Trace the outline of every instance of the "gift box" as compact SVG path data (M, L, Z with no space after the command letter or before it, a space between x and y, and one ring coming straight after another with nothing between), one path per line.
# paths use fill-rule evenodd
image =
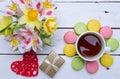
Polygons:
M62 57L58 55L53 51L52 51L43 62L40 66L40 69L44 72L51 77L53 77L63 64L65 61Z

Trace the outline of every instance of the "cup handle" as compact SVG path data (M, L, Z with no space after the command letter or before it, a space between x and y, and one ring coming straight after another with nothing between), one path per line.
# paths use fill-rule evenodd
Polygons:
M111 51L110 47L105 47L105 52L110 52Z

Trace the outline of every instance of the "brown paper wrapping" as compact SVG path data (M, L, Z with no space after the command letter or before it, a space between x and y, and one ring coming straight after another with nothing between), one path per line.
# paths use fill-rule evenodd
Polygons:
M51 77L53 77L62 65L65 61L62 57L58 55L53 51L52 51L43 62L40 66L40 69Z

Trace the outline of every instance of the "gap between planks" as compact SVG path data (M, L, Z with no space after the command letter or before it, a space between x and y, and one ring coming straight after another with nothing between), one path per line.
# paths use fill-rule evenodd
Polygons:
M74 27L66 27L68 26L62 27L63 26L56 28L58 29L74 29ZM120 29L120 27L112 27L112 29Z
M120 1L53 1L56 3L120 3Z
M1 54L0 52L0 55L24 55L19 53L13 53L15 54L11 53L3 53ZM73 27L59 27L56 29L73 29ZM112 27L112 29L120 30L120 27ZM113 56L120 56L120 54L110 54ZM57 55L65 56L65 54L59 54ZM36 54L39 55L49 55L47 54ZM77 55L77 54L76 53L76 55Z
M24 55L22 54L0 54L0 56L5 55ZM113 56L120 56L120 54L110 54ZM47 54L36 54L38 55L45 56L49 54ZM106 70L110 70L110 67L105 67ZM65 54L59 54L57 55L64 56L65 56ZM78 54L74 55L77 56L77 55Z
M4 54L0 54L1 55L24 55L22 54L11 54L8 53ZM120 56L120 54L110 54L113 56ZM38 55L44 55L42 56L46 55L50 55L48 54L35 54ZM67 56L64 54L57 54L61 56ZM77 56L79 54L74 55Z

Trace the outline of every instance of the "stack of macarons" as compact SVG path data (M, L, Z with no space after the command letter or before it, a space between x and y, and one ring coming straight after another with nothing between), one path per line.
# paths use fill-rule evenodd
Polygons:
M111 51L114 51L118 49L119 45L119 43L117 39L113 38L112 37L113 32L110 26L104 26L100 29L99 33L105 38L106 42L106 46L109 47L110 47Z
M101 27L101 25L99 21L95 19L91 19L93 20L89 20L87 24L83 23L84 22L79 22L74 25L74 31L78 36L83 33L87 31L92 31L99 32L99 31Z
M99 68L99 65L97 61L86 61L86 62L81 58L77 56L78 57L73 58L72 63L71 64L73 69L77 71L79 71L83 69L85 66L85 70L86 69L88 73L93 74L97 72Z
M75 44L77 37L75 33L73 32L75 31L69 31L67 32L66 32L64 36L64 40L66 43L66 44L63 49L63 51L65 55L70 57L75 55L76 53L76 49L74 44Z
M113 38L112 37L113 32L110 26L102 26L101 28L101 25L99 21L95 19L91 19L93 20L89 20L87 24L83 23L84 22L79 22L74 25L74 31L70 31L66 32L64 36L64 40L67 44L64 46L63 51L65 55L70 57L75 56L76 52L76 49L74 44L75 44L77 37L78 36L87 31L94 31L100 33L102 35L106 42L106 46L109 47L110 47L111 51L114 51L118 49L119 45L119 43L117 39ZM75 57L75 59L74 57L71 64L73 69L77 71L82 70L84 67L84 65L87 71L88 72L92 74L96 73L98 71L99 67L98 61L85 61L79 57ZM103 65L105 67L110 67L113 63L114 59L110 54L106 53L100 58L100 62L102 66Z
M87 31L86 25L84 23L79 23L78 25L77 23L76 28L81 28L82 29L83 28L83 30L80 30L83 32L78 32L77 34L73 31L69 31L65 33L64 38L64 40L66 44L63 49L64 54L69 57L75 56L76 52L75 44L77 37L77 35L79 35L84 32ZM97 71L99 68L98 62L97 61L93 61L96 63L90 62L85 62L84 60L77 56L78 57L73 58L72 63L71 64L73 69L77 71L82 70L84 67L85 65L86 67L85 66L86 69L87 71L92 74L97 72ZM79 24L82 26L84 27L81 27L79 27ZM85 31L84 29L85 27Z
M94 20L90 20L87 25L88 29L88 30L93 31L99 32L103 37L104 38L106 42L106 46L111 48L109 49L112 51L113 51L117 50L119 46L119 41L116 39L112 37L113 31L111 27L109 26L104 26L100 27L100 22L98 20L92 19ZM106 53L100 58L100 62L103 66L107 67L110 67L113 63L114 58L110 55L111 54Z
M79 35L87 31L92 31L99 32L103 37L104 39L105 37L106 42L106 46L110 47L111 51L116 51L114 50L118 49L119 45L119 43L117 39L113 38L112 37L113 31L111 27L109 26L102 26L101 28L101 25L99 21L95 19L91 19L93 20L89 20L87 24L80 22L79 22L74 25L74 33L75 31L76 35L80 36Z

